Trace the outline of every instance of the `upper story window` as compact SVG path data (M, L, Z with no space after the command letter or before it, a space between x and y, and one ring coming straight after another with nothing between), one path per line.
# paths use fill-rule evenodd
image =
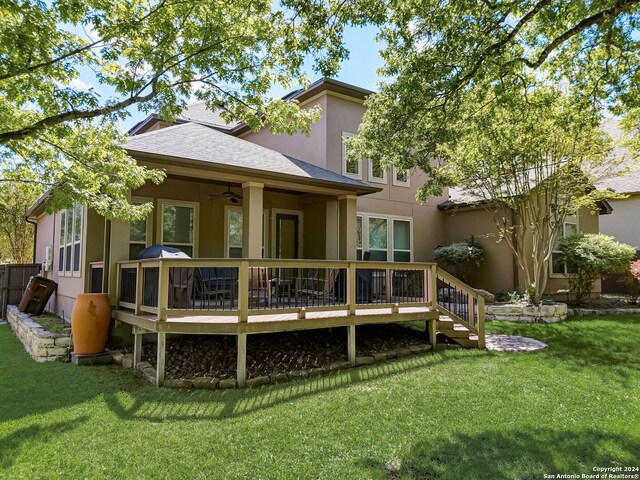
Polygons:
M130 224L129 255L129 259L133 260L137 259L140 252L145 248L151 245L152 240L151 227L152 219L150 214L146 218L132 222ZM131 203L135 205L139 205L150 201L152 199L132 198Z
M181 250L191 257L197 256L198 221L199 215L199 204L194 202L187 202L171 200L159 200L159 206L158 213L159 217L158 228L159 232L158 239L160 244L177 248Z
M410 187L410 174L409 170L398 170L394 165L393 169L393 173L392 182L394 186L399 186Z
M372 159L368 161L369 167L369 181L371 182L382 183L387 184L387 171L383 168L381 160L374 160Z
M355 136L353 133L342 132L342 174L353 178L362 179L362 160L347 160L346 154L347 148L347 143L349 139Z
M60 212L59 247L58 270L62 275L74 275L79 276L81 268L81 249L82 235L83 207L80 205L76 205L71 209Z
M552 273L554 274L565 275L569 273L574 273L572 269L567 266L564 258L564 254L559 250L559 244L562 239L577 234L578 232L578 228L577 219L574 218L572 221L564 221L563 229L560 233L557 239L552 254Z

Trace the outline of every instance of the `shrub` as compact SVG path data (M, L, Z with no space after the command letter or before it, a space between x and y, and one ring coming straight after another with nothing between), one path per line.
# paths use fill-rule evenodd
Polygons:
M469 270L471 266L479 267L484 259L484 250L482 246L471 237L471 238L459 243L454 243L447 246L439 246L434 249L434 257L436 262L454 267L456 276L460 277L464 281L468 282L469 278Z
M569 271L569 288L574 297L575 305L581 305L591 292L593 282L602 276L627 271L630 263L635 255L635 249L628 245L618 242L611 236L600 234L580 234L561 239L559 247L563 254Z
M625 284L629 287L629 291L631 298L631 303L633 304L637 303L638 298L640 295L640 260L636 260L632 262L631 261L629 269L625 278Z

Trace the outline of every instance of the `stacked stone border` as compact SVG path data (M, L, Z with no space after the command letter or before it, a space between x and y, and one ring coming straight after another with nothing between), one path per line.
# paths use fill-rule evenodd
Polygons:
M485 320L490 321L504 321L534 323L553 323L566 320L568 312L567 304L557 304L533 306L529 305L511 304L503 304L501 305L489 305L485 306Z
M246 386L255 388L263 385L281 383L292 380L306 378L324 374L353 367L348 360L338 360L324 367L307 369L295 370L285 373L280 372L267 375L250 378L246 381ZM238 386L235 378L227 378L199 377L191 379L165 379L162 386L170 388L195 389L201 389L208 390L237 388ZM432 347L428 344L420 344L365 356L357 356L354 367L384 362L390 359L408 357L415 354L420 354L431 351ZM156 370L148 361L142 361L136 365L136 373L154 386ZM120 352L115 352L113 358L115 363L129 369L133 369L133 354L124 354ZM460 345L447 345L439 344L437 349L454 348L460 348Z
M29 314L19 312L18 308L14 305L7 306L7 320L16 336L21 342L26 351L32 358L38 362L55 361L64 361L68 360L72 343L70 333L57 334L47 331L39 324L33 320Z

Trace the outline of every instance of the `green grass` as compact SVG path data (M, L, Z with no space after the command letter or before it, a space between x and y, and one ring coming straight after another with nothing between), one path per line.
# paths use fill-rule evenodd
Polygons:
M54 313L47 312L40 315L30 317L34 320L34 321L41 325L44 329L52 333L57 333L55 334L63 333L65 328L70 327L64 321L61 317Z
M246 478L251 479L400 479L541 479L545 473L590 474L593 467L640 466L640 318L614 317L605 319L586 318L553 325L488 324L488 331L526 335L548 342L549 350L530 354L499 353L465 350L440 352L253 390L223 391L180 391L143 386L130 372L114 367L80 367L59 363L36 364L27 357L7 326L0 326L0 477L12 479Z

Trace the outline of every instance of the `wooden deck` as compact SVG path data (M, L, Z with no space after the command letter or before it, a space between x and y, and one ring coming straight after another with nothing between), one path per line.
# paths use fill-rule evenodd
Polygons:
M247 322L240 322L237 315L195 316L169 316L165 321L158 321L156 315L143 313L137 315L129 311L123 310L116 310L113 314L115 319L124 323L155 333L159 332L181 334L216 334L267 333L296 330L337 327L343 326L398 322L418 320L437 320L439 312L427 306L419 307L399 307L397 312L393 312L388 308L370 308L356 309L355 315L350 315L347 310L316 311L307 312L304 318L299 318L299 313L284 313L249 315Z
M157 336L156 385L161 386L165 375L166 334L202 334L235 335L237 343L237 385L244 386L246 379L247 335L254 334L338 327L347 327L347 358L353 366L356 362L356 325L425 321L433 349L442 334L463 346L484 348L484 301L472 288L430 263L372 262L259 259L159 259L120 262L117 274L117 307L113 313L115 320L131 325L134 335L134 364L141 360L142 336L151 333ZM446 315L449 322L438 322L442 315ZM477 339L470 339L470 334L477 335ZM456 325L465 328L463 333Z

